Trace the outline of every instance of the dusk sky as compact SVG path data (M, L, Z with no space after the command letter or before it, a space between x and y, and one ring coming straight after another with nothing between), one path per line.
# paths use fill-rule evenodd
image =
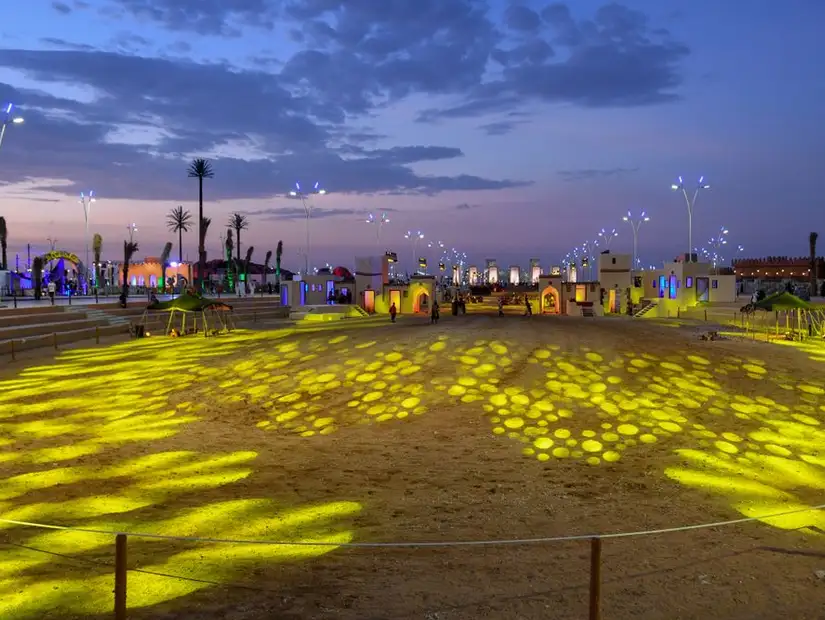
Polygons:
M119 259L128 223L137 223L142 255L158 256L164 243L177 240L165 227L165 214L179 203L197 213L197 183L185 174L192 157L211 158L216 175L205 186L205 214L214 220L207 241L208 258L219 256L220 235L231 211L247 213L252 224L241 242L255 245L257 261L282 238L285 267L299 268L305 221L301 204L284 196L297 180L308 187L318 180L330 193L314 200L312 262L351 265L353 256L377 251L374 229L364 222L369 211L388 213L382 244L407 261L413 250L402 234L410 228L467 253L474 264L493 257L503 266L537 257L547 266L606 227L620 231L610 249L630 253L632 232L621 216L645 209L652 219L640 230L639 255L647 265L687 251L687 208L669 186L680 173L692 185L702 174L713 187L699 197L694 223L694 245L701 245L726 225L731 246L744 245L746 255L807 255L808 232L825 232L822 176L825 165L825 83L820 66L825 56L825 2L817 0L768 1L632 0L619 4L582 0L566 3L490 0L30 0L3 18L0 57L0 102L13 102L26 123L9 127L0 152L0 212L8 222L10 259L30 242L37 253L48 249L47 237L57 238L59 248L83 253L84 226L79 191L96 192L90 228L104 237L104 258ZM196 232L184 236L184 253L196 260Z

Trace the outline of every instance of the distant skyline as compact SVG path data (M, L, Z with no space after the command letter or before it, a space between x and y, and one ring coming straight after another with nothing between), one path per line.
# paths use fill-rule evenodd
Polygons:
M36 253L48 250L48 237L83 256L84 226L79 191L96 191L90 230L104 236L104 258L119 259L128 223L137 223L142 256L158 256L166 241L178 242L165 228L166 213L179 204L197 214L197 183L185 175L191 158L211 158L216 176L205 184L205 214L213 220L206 246L211 259L220 256L220 235L231 211L247 213L251 223L241 242L255 246L256 261L283 239L285 268L300 268L305 225L301 203L285 198L293 183L320 183L330 192L314 201L312 262L351 265L353 256L377 251L374 232L365 221L369 212L389 212L381 244L407 262L413 250L402 234L411 228L468 254L471 264L495 257L504 266L538 257L546 267L605 228L619 231L610 249L630 254L632 234L622 215L645 210L652 218L639 232L639 258L655 264L687 251L687 212L683 198L669 189L678 174L691 186L703 174L713 187L699 197L693 228L694 245L702 246L725 225L731 247L744 246L743 256L806 255L809 231L825 232L820 176L825 166L825 131L820 114L825 91L819 68L825 53L825 4L816 0L741 4L698 0L556 3L500 0L378 1L367 0L253 0L213 3L191 0L32 0L0 25L0 103L13 101L26 123L9 127L0 150L0 213L8 221L10 264L31 242ZM196 232L184 235L185 254L196 260Z

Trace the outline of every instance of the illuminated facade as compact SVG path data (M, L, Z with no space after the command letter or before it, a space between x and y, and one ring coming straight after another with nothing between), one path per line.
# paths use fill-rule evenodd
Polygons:
M530 277L530 284L534 285L538 284L539 278L541 274L541 269L539 259L535 258L531 258L530 261L529 273Z
M512 285L519 285L521 280L520 275L520 267L511 265L509 268L509 283Z
M468 278L470 286L474 286L478 285L479 275L477 266L470 266L468 270Z
M157 288L160 284L163 274L162 266L158 257L148 257L141 262L129 263L129 284L136 287ZM171 282L177 282L179 277L181 285L191 282L192 264L171 262L166 266L166 278ZM104 279L108 279L107 274L116 272L117 276L114 285L120 285L123 280L123 263L112 263L102 267Z
M486 259L486 279L488 284L495 284L499 283L499 272L498 267L495 259Z
M810 275L810 257L773 257L736 259L732 264L735 275L741 279L775 279L784 280L789 279L808 283ZM815 262L817 279L825 279L825 259L818 257Z

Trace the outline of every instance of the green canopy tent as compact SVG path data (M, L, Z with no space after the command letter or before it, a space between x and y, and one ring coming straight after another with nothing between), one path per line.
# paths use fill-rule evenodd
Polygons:
M205 337L209 335L210 331L214 334L235 329L232 317L233 307L221 301L184 293L175 299L163 302L155 302L149 305L144 312L142 322L144 330L147 323L153 315L165 312L169 313L166 329L166 334L184 335L198 332L197 315L201 315L201 327ZM176 317L180 319L180 328L176 330L173 327ZM192 326L187 333L187 317L192 318Z
M783 312L785 316L785 325L787 334L794 338L801 337L804 333L802 326L803 322L811 326L812 334L815 326L821 326L821 309L788 292L780 292L763 299L753 304L754 310L762 310L766 312L774 312L775 318L775 333L779 335L779 313Z

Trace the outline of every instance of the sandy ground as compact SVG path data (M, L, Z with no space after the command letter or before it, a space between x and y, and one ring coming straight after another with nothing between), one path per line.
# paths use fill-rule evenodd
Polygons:
M0 404L0 517L111 530L219 538L329 542L331 547L228 545L129 538L129 567L193 580L129 572L130 619L229 618L455 619L587 617L588 541L457 548L340 548L337 543L510 539L646 530L756 516L825 503L825 388L821 364L800 350L752 342L699 342L696 326L618 319L494 316L444 317L436 327L415 319L369 327L245 332L219 340L157 339L66 351L3 371ZM825 517L818 511L723 528L605 540L603 554L603 618L683 618L822 618L825 613L825 554ZM1 533L0 564L0 618L111 618L112 538L14 527Z

